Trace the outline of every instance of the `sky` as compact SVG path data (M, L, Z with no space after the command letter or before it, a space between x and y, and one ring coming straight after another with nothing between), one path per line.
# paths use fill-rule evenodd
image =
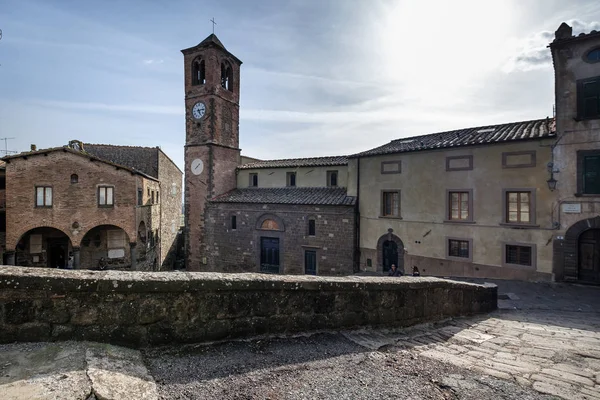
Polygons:
M574 27L574 34L600 28L600 2L596 0L493 0L217 0L0 0L0 138L8 138L7 150L27 151L33 143L40 149L65 145L74 138L85 142L161 147L182 169L185 138L183 56L179 50L196 45L212 32L211 17L217 22L215 32L226 48L244 62L241 68L240 146L244 155L264 159L354 154L399 138L454 129L541 118L553 115L553 73L548 45L561 22L566 21Z

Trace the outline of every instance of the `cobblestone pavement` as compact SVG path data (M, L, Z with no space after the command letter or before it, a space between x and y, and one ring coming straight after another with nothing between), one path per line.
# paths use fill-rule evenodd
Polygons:
M347 338L367 348L383 350L390 352L407 350L420 356L516 383L543 393L566 399L600 399L600 288L560 284L538 284L496 281L499 287L499 310L489 315L458 319L403 331L368 331L345 333ZM461 383L450 380L447 384L456 386Z

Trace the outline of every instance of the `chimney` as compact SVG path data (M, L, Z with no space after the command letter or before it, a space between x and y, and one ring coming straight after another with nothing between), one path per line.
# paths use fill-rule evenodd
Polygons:
M37 151L37 146L35 144L31 144L31 151Z
M555 33L555 39L558 40L563 39L567 39L572 37L572 31L573 31L572 27L567 24L567 23L563 22L559 27Z

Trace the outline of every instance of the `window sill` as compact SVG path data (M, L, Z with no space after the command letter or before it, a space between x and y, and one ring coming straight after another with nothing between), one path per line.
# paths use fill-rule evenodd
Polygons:
M445 223L449 223L466 224L476 224L476 221L472 220L444 220L443 222Z
M50 206L40 206L36 205L35 208L40 209L50 209L54 207Z
M377 218L386 219L394 219L401 220L404 219L400 216L385 216L381 215Z
M577 197L600 197L600 194L595 194L579 193L575 193L574 196Z
M501 265L503 267L515 269L526 270L536 270L536 266L532 266L517 264L505 263Z
M114 208L114 205L98 205L98 208L107 208L111 209Z
M512 223L500 222L499 225L510 228L530 229L534 228L538 228L541 226L537 224L528 224Z
M465 262L472 263L472 257L458 257L447 255L446 258L447 260L452 261Z

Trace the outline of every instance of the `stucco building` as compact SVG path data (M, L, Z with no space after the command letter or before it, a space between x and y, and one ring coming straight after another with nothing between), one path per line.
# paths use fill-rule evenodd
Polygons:
M183 51L185 70L186 136L186 218L187 268L193 270L250 271L289 273L347 274L359 271L386 272L392 263L409 272L416 265L424 275L486 277L507 279L600 281L600 77L600 33L594 32L573 38L570 26L562 24L551 46L556 74L556 117L478 127L404 138L351 156L261 161L239 155L239 72L241 64L213 34L196 46Z
M171 160L158 148L149 148L85 144L72 140L68 146L38 150L33 147L31 151L6 157L6 262L10 265L49 267L98 268L102 263L108 268L130 268L136 270L155 270L172 268L175 258L175 246L180 219L182 174Z

